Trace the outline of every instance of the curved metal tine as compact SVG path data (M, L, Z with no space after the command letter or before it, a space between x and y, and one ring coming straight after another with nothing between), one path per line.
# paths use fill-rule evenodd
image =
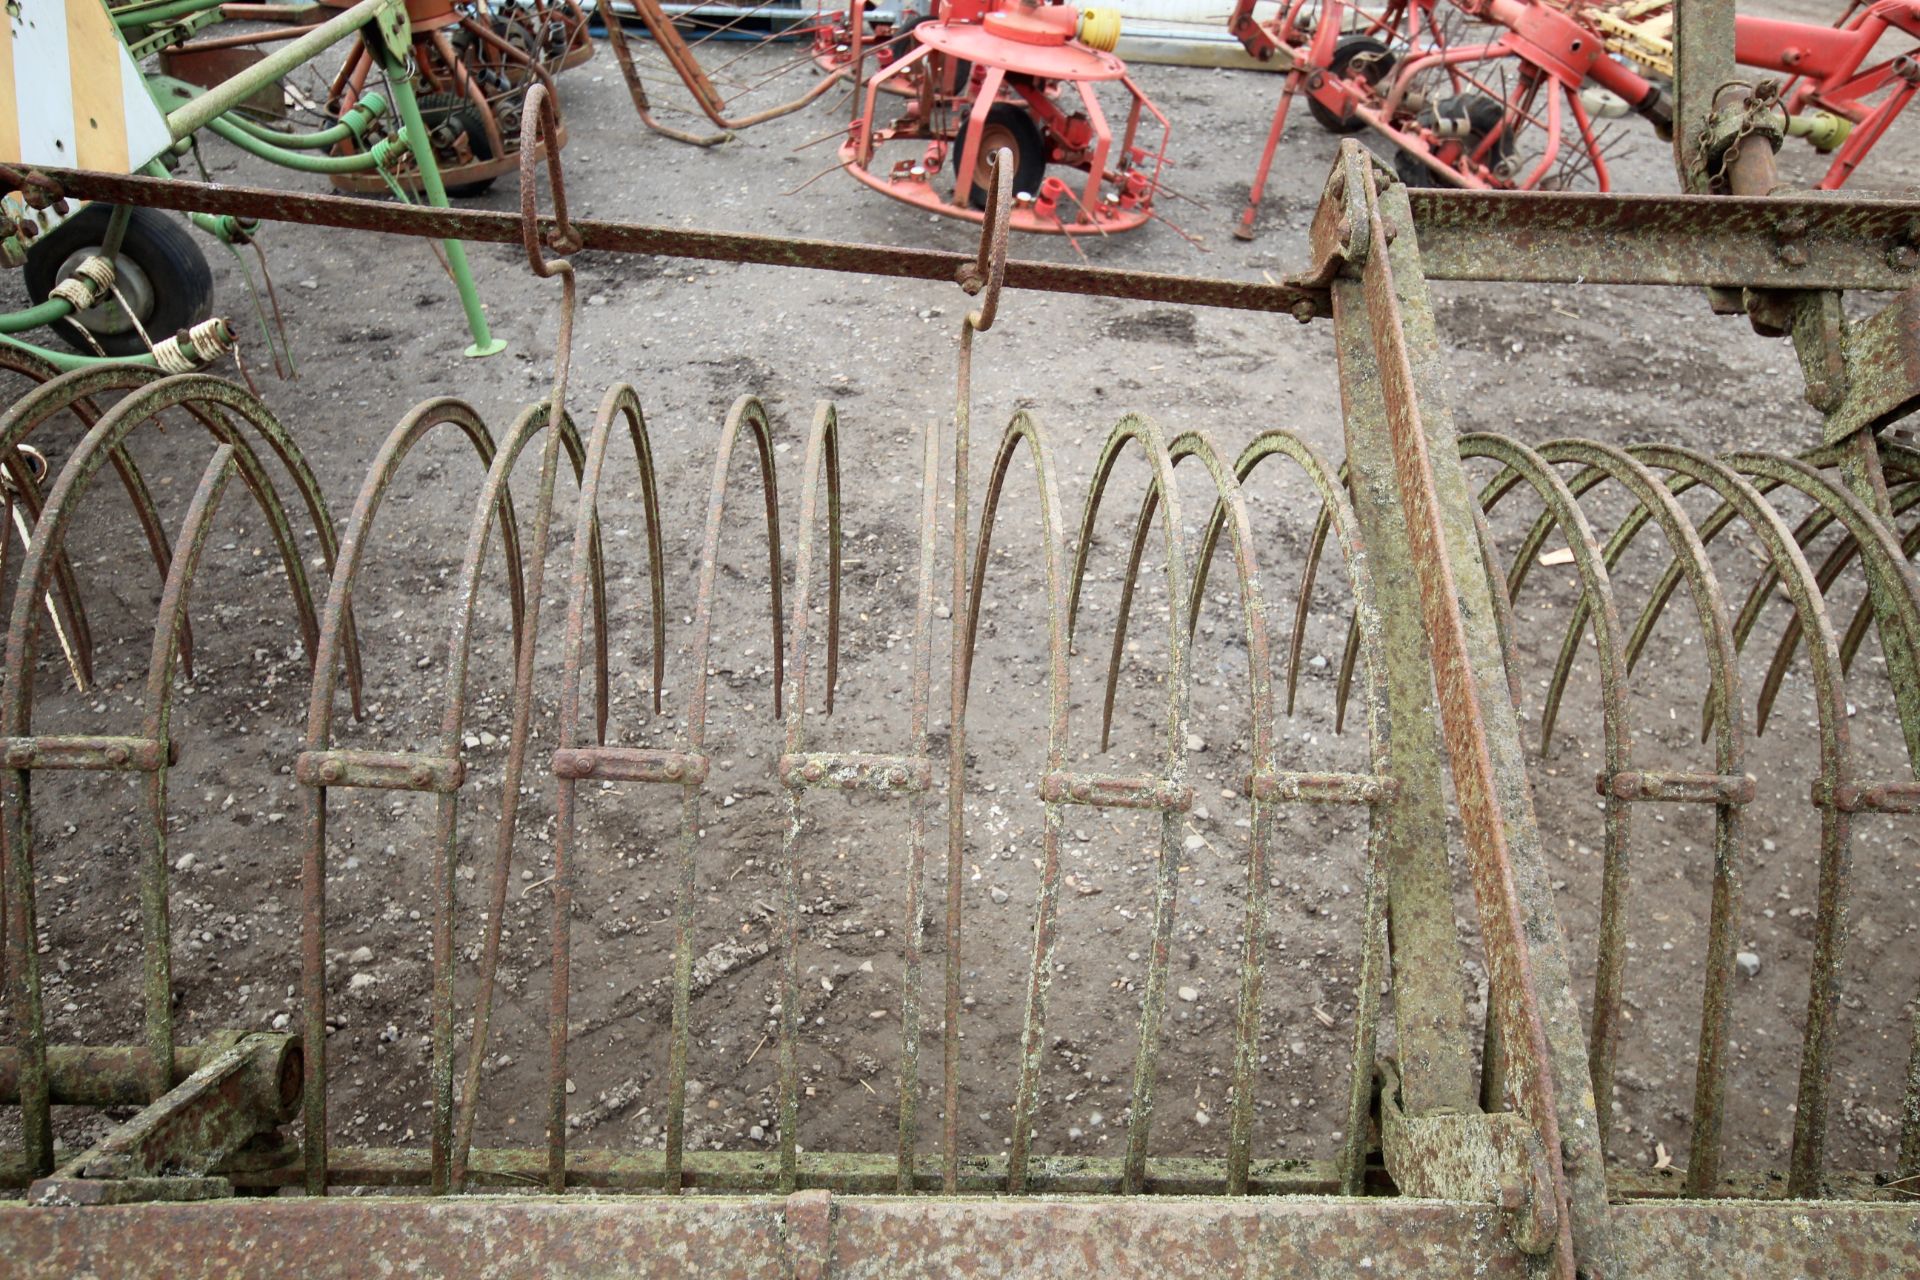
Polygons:
M55 570L54 589L43 600L77 689L82 694L93 688L93 643L90 624L69 558L63 551ZM5 491L7 529L0 529L0 587L11 580L11 545L17 535L23 551L30 542L32 529L44 507L38 484L17 448L8 452L0 485Z
M1464 458L1485 457L1503 468L1482 490L1475 511L1490 512L1505 496L1524 485L1542 502L1542 517L1531 527L1557 530L1570 550L1581 585L1580 600L1590 606L1601 684L1604 766L1609 776L1632 768L1631 734L1625 698L1628 669L1622 646L1620 618L1603 548L1566 480L1548 461L1524 444L1499 435L1474 433L1460 437L1460 451ZM1617 1052L1626 952L1626 918L1630 876L1631 807L1608 789L1604 794L1603 872L1590 1042L1590 1070L1600 1139L1604 1149L1611 1127L1611 1095ZM1516 563L1503 579L1490 560L1489 575L1497 600L1514 580L1524 583L1527 572ZM1510 665L1510 677L1517 680L1517 667Z
M1841 658L1843 669L1850 673L1852 662L1875 620L1870 599L1863 599L1856 609L1841 643ZM1920 553L1920 524L1904 533L1901 542L1902 551L1909 560Z
M336 555L314 658L304 749L317 752L332 749L334 705L344 648L351 642L350 609L375 518L406 457L423 438L442 425L458 430L491 475L498 451L491 435L472 406L453 398L435 398L417 406L388 434L366 472ZM327 1176L325 918L327 788L307 787L308 840L302 862L302 985L304 1053L305 1184L308 1195L325 1195ZM510 489L500 488L495 503L508 579L512 631L516 645L523 626L522 557Z
M1800 541L1756 486L1726 466L1695 451L1677 447L1645 445L1630 447L1630 453L1653 466L1675 471L1712 488L1728 509L1733 507L1766 548L1770 565L1788 592L1796 618L1813 636L1809 651L1819 729L1820 773L1829 802L1821 805L1821 914L1817 924L1809 982L1809 1001L1796 1111L1788 1194L1807 1198L1817 1195L1824 1150L1831 1051L1850 864L1851 816L1830 801L1835 788L1852 781L1853 771L1847 721L1844 666L1818 580L1805 557Z
M241 388L210 376L189 374L160 381L128 394L106 412L75 448L53 486L21 567L9 625L4 683L0 683L0 738L30 735L34 691L31 678L37 638L35 601L45 596L77 506L101 467L110 463L112 452L135 430L173 408L188 406L220 444L230 444L243 477L260 469L250 443L217 412L218 406L237 411L262 437L272 441L280 426L263 404ZM50 1096L47 1089L44 1030L37 957L28 767L9 767L0 772L0 841L5 844L12 977L20 1062L23 1137L29 1174L51 1170ZM277 495L270 483L252 488L278 540L291 541L283 520L276 520ZM297 597L304 597L305 570L296 554L288 569Z
M1201 462L1215 490L1215 502L1190 589L1186 628L1190 643L1203 599L1205 576L1220 528L1230 533L1248 659L1251 767L1254 778L1269 773L1274 768L1272 654L1265 600L1254 543L1253 522L1238 480L1209 434L1187 430L1168 444L1169 461L1175 469L1190 456ZM1248 1188L1262 989L1268 924L1267 885L1272 816L1256 788L1250 787L1251 812L1241 979L1232 1072L1227 1174L1228 1194L1245 1194ZM1145 516L1154 504L1153 489L1141 507Z
M818 401L805 452L791 623L793 688L787 701L784 754L790 757L804 752L811 634L809 614L820 486L823 478L828 492L830 591L828 615L828 711L830 715L837 657L840 597L841 501L837 416L831 402ZM782 952L780 987L781 1015L778 1026L780 1189L789 1194L797 1188L797 1141L799 1098L799 1064L800 836L802 820L799 786L785 787L786 818L782 839L783 880L779 924Z
M1736 472L1793 488L1831 513L1858 546L1864 569L1871 581L1888 590L1897 623L1910 644L1920 641L1920 580L1893 529L1847 489L1800 460L1773 454L1743 452L1724 455L1721 460ZM1896 689L1904 738L1914 776L1920 777L1920 719L1910 714L1903 690Z
M1797 615L1790 619L1777 647L1759 695L1758 732L1763 731L1802 634ZM1848 672L1873 619L1870 599L1864 600L1846 631L1840 647L1841 670ZM1819 570L1819 585L1823 592L1832 584L1857 552L1857 543L1845 533ZM1892 513L1902 514L1920 500L1920 486L1908 486L1892 495ZM1803 523L1803 528L1818 517L1821 528L1831 522L1822 508L1816 507ZM1910 533L1901 546L1910 560L1913 548L1908 544L1915 536ZM1801 546L1806 545L1806 539L1799 539Z
M1739 673L1724 596L1698 533L1670 487L1639 461L1616 447L1588 441L1560 440L1541 446L1536 453L1549 464L1570 463L1598 471L1625 489L1662 532L1675 557L1682 560L1703 638L1713 697L1716 701L1715 772L1725 777L1744 774L1744 724L1738 692ZM1714 877L1687 1182L1688 1193L1701 1196L1718 1184L1732 976L1737 939L1739 859L1744 849L1744 817L1740 804L1715 804ZM1612 551L1628 526L1625 521L1605 550ZM1568 493L1579 492L1569 480Z
M481 1072L487 1047L526 758L530 747L534 674L559 457L564 450L578 485L584 469L585 449L569 416L554 407L565 397L563 376L552 399L524 412L496 458L476 508L462 582L465 606L452 627L443 745L446 758L460 757L475 604L497 493L508 486L521 448L537 433L545 432L532 532L525 559L526 621L516 638L513 695L502 776L488 908L467 1055L467 1069L448 1164L448 1189L462 1191L482 1087ZM436 911L445 913L445 971L441 972L436 951L435 1001L442 999L442 978L448 1007L435 1018L445 1016L449 1036L445 1066L436 1063L436 1140L443 1134L438 1109L442 1097L451 1109L450 1073L443 1088L438 1070L452 1071L453 919L456 907L454 882L458 852L457 795L442 794L440 808L440 852L436 867ZM593 582L598 650L605 651L605 595L596 510L587 511L589 571Z
M1066 592L1069 572L1065 562L1060 515L1062 508L1049 446L1039 425L1023 410L1015 414L1002 437L984 493L974 552L965 658L968 668L975 650L986 570L999 503L1009 471L1023 444L1031 455L1038 489L1047 610L1049 670L1047 772L1063 769L1067 758L1069 679ZM1032 1121L1043 1058L1046 1005L1054 970L1062 804L1043 800L1043 854L1041 886L1036 909L1033 958L1026 993L1019 1069L1008 1161L1008 1193L1025 1193ZM949 791L964 791L964 776L948 778Z
M654 693L657 713L664 659L664 606L663 567L652 454L638 395L627 383L610 387L597 413L580 472L580 495L576 513L563 648L555 751L574 748L579 744L581 712L580 683L589 584L600 587L604 576L593 551L604 466L616 423L625 420L632 443L646 510L654 644ZM557 1193L566 1187L567 1098L572 906L574 900L577 779L556 772L549 1029L548 1189ZM598 660L604 672L606 651L605 596L596 590L593 604L599 633ZM604 745L607 725L606 683L598 685L595 740Z
M732 453L742 429L752 435L760 471L766 518L772 604L775 717L783 719L784 645L777 483L770 428L763 406L755 397L743 396L733 405L722 431L710 484L694 616L691 660L694 682L685 711L687 750L694 756L704 755L712 610L719 565L718 557ZM683 786L682 818L676 894L672 1034L670 1045L665 1172L666 1190L677 1191L681 1187L684 1169L685 1104L690 1033L690 995L693 961L693 910L696 893L695 860L701 789L697 780Z
M920 792L910 802L910 815L906 955L902 983L902 1046L899 1070L899 1111L896 1189L904 1194L914 1189L919 1084L920 996L925 928L922 884L933 808L931 792ZM932 758L931 719L933 616L939 533L940 432L930 424L924 433L921 528L921 551L912 656L909 737L913 752Z
M1488 580L1497 640L1506 672L1509 699L1517 713L1521 711L1524 701L1515 636L1515 623L1512 598L1506 589L1506 576L1500 569L1497 550L1483 509L1476 504L1471 510L1482 569Z
M1262 433L1243 450L1233 470L1242 485L1266 457L1286 456L1300 466L1318 493L1328 525L1341 545L1354 606L1349 632L1352 652L1359 655L1356 670L1362 675L1361 696L1366 715L1372 770L1379 777L1390 774L1390 735L1384 639L1364 540L1348 496L1344 464L1336 474L1312 447L1292 431L1272 430ZM1356 983L1356 1013L1345 1130L1338 1165L1344 1193L1357 1196L1363 1189L1373 1088L1375 1046L1381 982L1386 969L1386 840L1391 813L1377 801L1370 805L1364 885L1362 964Z
M1154 422L1128 414L1109 432L1084 509L1074 579L1078 583L1100 498L1114 466L1130 442L1138 443L1150 467L1152 499L1144 501L1134 543L1134 558L1123 586L1122 611L1117 621L1112 675L1116 679L1134 573L1156 505L1160 511L1168 591L1169 627L1168 704L1163 777L1177 784L1184 774L1187 705L1190 697L1189 657L1181 610L1189 594L1183 528L1173 470L1164 435ZM1160 809L1160 831L1153 928L1136 1055L1122 1188L1130 1195L1143 1189L1174 914L1185 815L1170 807ZM1070 600L1069 640L1073 619Z
M157 611L149 670L144 736L160 746L153 769L147 775L148 854L142 862L140 890L143 930L148 940L144 995L150 1096L156 1099L172 1088L174 1051L170 938L168 904L167 794L174 667L182 653L189 592L213 530L212 517L236 469L234 445L223 443L216 447L183 517Z

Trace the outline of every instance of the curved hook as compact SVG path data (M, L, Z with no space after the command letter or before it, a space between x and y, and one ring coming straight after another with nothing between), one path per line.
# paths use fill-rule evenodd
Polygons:
M958 268L957 281L969 296L981 295L980 305L966 317L966 326L976 332L987 332L994 322L1005 274L1010 227L1013 159L1010 148L1001 147L989 159L989 196L983 219L976 261Z

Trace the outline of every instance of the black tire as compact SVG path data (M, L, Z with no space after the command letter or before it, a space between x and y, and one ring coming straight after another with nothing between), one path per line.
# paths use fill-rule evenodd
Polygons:
M1468 93L1445 99L1423 111L1418 118L1420 125L1429 130L1435 130L1443 119L1457 120L1464 116L1468 129L1463 145L1464 154L1470 154L1478 150L1489 134L1499 127L1506 114L1505 106L1498 100L1482 93ZM1451 185L1414 153L1402 148L1396 150L1394 165L1396 174L1406 186L1419 188L1436 188ZM1514 143L1510 133L1503 133L1485 159L1490 166L1498 166L1513 155Z
M420 100L422 116L431 136L446 130L454 138L464 131L474 160L483 161L494 159L491 143L478 108L468 99L450 94L429 94ZM471 182L444 184L449 199L471 198L483 195L495 185L498 177L490 177ZM444 161L436 144L436 160Z
M1346 35L1337 40L1328 70L1332 74L1346 79L1349 65L1360 59L1356 73L1375 86L1390 73L1396 60L1386 44L1373 37L1361 35ZM1322 127L1335 134L1349 134L1361 132L1367 128L1366 122L1355 115L1339 115L1309 95L1306 100L1309 112Z
M990 192L979 180L985 176L990 154L987 145L1003 145L1013 150L1015 162L1012 187L1015 194L1037 194L1047 166L1046 144L1037 124L1024 109L1014 103L1000 102L992 105L985 120L982 152L977 161L969 196L969 207L985 210ZM959 171L966 144L970 120L963 119L952 146L952 163L956 177L956 188L964 184Z
M146 284L135 290L127 279L121 285L149 337L157 343L211 317L213 288L210 265L184 225L156 210L134 207L117 258L138 270ZM24 282L33 304L44 302L61 278L61 269L74 255L97 249L104 241L112 207L91 203L33 242L24 265ZM87 313L86 327L101 350L112 356L136 356L148 348L119 305L110 301ZM64 344L77 352L93 354L93 348L74 331L72 320L52 326Z

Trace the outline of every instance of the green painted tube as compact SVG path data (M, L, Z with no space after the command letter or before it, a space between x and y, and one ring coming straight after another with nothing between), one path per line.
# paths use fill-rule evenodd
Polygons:
M370 124L387 111L386 99L377 92L369 92L333 125L315 131L294 133L271 129L239 114L230 114L224 118L258 140L277 147L296 150L326 150L343 141L360 142Z
M377 159L372 152L360 151L345 155L317 155L281 147L256 137L223 115L209 121L207 126L213 133L256 156L287 168L314 174L354 173L370 171L376 167Z
M190 16L219 7L225 0L171 0L167 2L127 8L113 13L116 25L121 28L152 26Z
M399 117L419 170L428 203L439 208L448 208L448 202L443 181L407 70L383 51L381 57L388 73ZM449 237L442 241L450 273L454 279L473 340L464 353L471 358L490 356L504 350L506 344L492 335L479 299L462 241Z
M0 334L10 334L22 332L53 323L71 314L74 310L69 302L59 298L50 298L39 304L21 311L0 315Z
M0 336L0 343L26 352L48 362L62 372L105 365L133 365L156 367L156 362L151 353L127 357L103 357L82 355L40 347L11 337Z
M167 115L166 123L173 138L182 139L198 131L257 92L378 19L379 15L393 6L396 0L361 0L357 4L303 36L285 44L247 70L231 78ZM384 52L384 44L377 36L369 40L369 45L379 45Z

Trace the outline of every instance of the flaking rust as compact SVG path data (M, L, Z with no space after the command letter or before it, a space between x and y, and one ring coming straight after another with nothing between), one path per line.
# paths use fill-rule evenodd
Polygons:
M922 431L906 733L894 741L822 742L838 684L844 527L838 410L820 404L806 434L789 586L772 421L760 400L742 397L717 437L691 614L666 607L663 513L640 391L617 385L578 423L568 413L574 251L584 245L869 270L845 247L603 231L571 221L556 148L544 149L554 212L534 208L534 163L555 120L539 87L529 92L518 238L536 275L561 279L562 321L551 392L496 436L470 405L437 398L404 417L378 452L346 519L336 523L294 435L253 395L217 377L106 369L64 375L0 354L39 384L0 418L12 501L32 513L32 539L15 564L0 714L0 870L9 1044L0 1049L0 1099L22 1134L0 1177L45 1203L0 1206L0 1275L272 1275L297 1256L305 1274L585 1275L1658 1276L1685 1274L1920 1274L1920 1211L1827 1154L1856 813L1912 813L1920 689L1889 661L1906 767L1849 745L1849 663L1873 630L1895 657L1920 653L1920 590L1899 516L1920 500L1920 454L1869 430L1920 376L1879 320L1856 350L1864 395L1832 401L1865 424L1803 456L1457 433L1440 388L1427 242L1456 276L1500 271L1496 239L1471 228L1535 226L1567 263L1631 266L1584 230L1600 215L1552 197L1411 195L1354 143L1346 143L1314 224L1312 263L1281 287L1185 282L1007 261L1008 171L998 161L977 257L907 256L902 272L961 281L976 303L962 323L953 427ZM176 739L170 691L191 659L187 606L220 502L243 494L263 516L313 668L304 739L284 763L303 792L298 1032L184 1043L172 1018L167 778L179 755L228 745ZM1010 289L1025 284L1330 316L1339 346L1346 460L1338 465L1283 428L1236 443L1127 415L1107 435L1076 524L1048 429L1022 410L992 445L979 500L970 498L973 361ZM696 975L709 944L694 908L709 794L711 634L730 503L743 496L763 530L776 726L757 743L782 785L778 903L766 908L778 964L772 1149L702 1151L687 1134ZM963 1149L961 1113L985 1107L958 1072L968 828L967 704L996 542L1037 576L1047 730L1032 789L1044 823L1016 1050L996 1064L1011 1084L1004 1148ZM329 805L369 787L433 808L429 1113L424 1147L336 1144L327 1106ZM1231 629L1248 656L1250 821L1226 1116L1213 1152L1170 1156L1153 1124L1188 810L1190 670L1209 578L1238 592ZM1779 1180L1721 1174L1733 964L1756 778L1745 751L1804 647L1818 737L1805 792L1818 813L1820 884L1791 1154ZM581 783L658 787L680 819L659 841L671 868L670 1020L660 1148L584 1149L571 1139L572 914L598 833L581 815ZM888 1152L801 1149L805 835L833 820L826 791L905 815L904 895L888 925L905 940L892 1090L898 1140ZM1034 1119L1045 1105L1068 811L1133 809L1155 836L1139 909L1149 930L1121 1155L1083 1158L1036 1150ZM1635 1173L1606 1158L1639 819L1652 806L1694 806L1713 823L1712 898L1685 1181ZM1351 939L1360 959L1352 1028L1331 1080L1346 1087L1335 1159L1282 1160L1256 1141L1277 844L1302 807L1347 807L1365 832ZM35 859L55 836L34 822L33 775L55 770L139 778L143 1036L137 1045L56 1044L48 1031ZM336 744L338 702L362 710L355 610L384 607L368 554L396 476L429 435L459 442L481 471L445 631L437 735L417 752L359 753ZM1595 937L1570 941L1558 922L1510 669L1514 607L1550 538L1568 548L1577 593L1541 725L1549 737L1585 634L1600 676L1602 903ZM93 641L66 548L82 500L110 466L131 498L163 583L143 712L88 738L35 736L31 671L53 616L84 670ZM478 1121L512 1102L480 1070L497 996L518 795L551 786L555 804L543 1146L476 1146ZM1070 768L1070 645L1113 631L1101 740L1120 706L1128 620L1146 569L1163 575L1167 645L1157 750L1126 774ZM618 583L601 533L623 493L644 525L653 702L660 707L671 617L684 617L692 676L675 737L638 743L611 721L607 619ZM1368 744L1364 772L1285 769L1276 728L1300 681L1306 613L1331 550L1352 629L1335 684ZM1710 671L1696 759L1660 770L1634 756L1628 692L1668 605L1700 642ZM515 656L504 770L482 782L465 748L475 621L493 555L503 561ZM1771 290L1776 223L1735 197L1730 218L1632 268L1661 282ZM127 445L165 412L205 427L214 448L180 528L167 537ZM455 852L463 820L485 802L500 808L480 890L488 906L470 1028L455 1019ZM1893 211L1834 200L1816 212L1806 286L1854 285ZM1298 565L1262 565L1245 488L1274 467L1295 472L1317 501ZM1138 502L1117 615L1096 617L1083 594L1096 515L1123 496ZM1471 882L1491 1012L1483 1041L1460 999L1467 982L1448 875ZM1612 575L1638 538L1656 531L1673 557L1637 619L1620 608ZM45 491L16 451L63 409L89 427ZM142 1107L86 1153L55 1149L54 1106ZM1757 690L1740 665L1763 604L1784 596L1793 613ZM495 215L380 209L389 229L483 238ZM1541 512L1505 563L1486 516L1524 494ZM1920 1064L1910 1074L1896 1180L1920 1174ZM561 488L577 486L565 580L545 579ZM1708 557L1715 539L1747 536L1762 550L1746 583ZM1300 612L1276 635L1272 573L1298 572ZM557 693L556 745L534 757L532 706ZM943 616L951 643L945 724L937 714L933 655ZM1603 540L1589 510L1601 491L1629 512ZM1012 485L1033 495L1027 528L1000 527ZM1389 972L1397 1056L1377 1052ZM1593 949L1592 993L1573 990L1575 947ZM533 657L559 628L559 689ZM1850 619L1829 598L1845 580L1866 581ZM348 215L311 198L286 210L317 223ZM1138 492L1118 493L1124 458L1145 463ZM1640 227L1695 206L1642 204ZM529 503L510 484L520 466L538 466ZM299 556L295 525L321 549L317 569Z

